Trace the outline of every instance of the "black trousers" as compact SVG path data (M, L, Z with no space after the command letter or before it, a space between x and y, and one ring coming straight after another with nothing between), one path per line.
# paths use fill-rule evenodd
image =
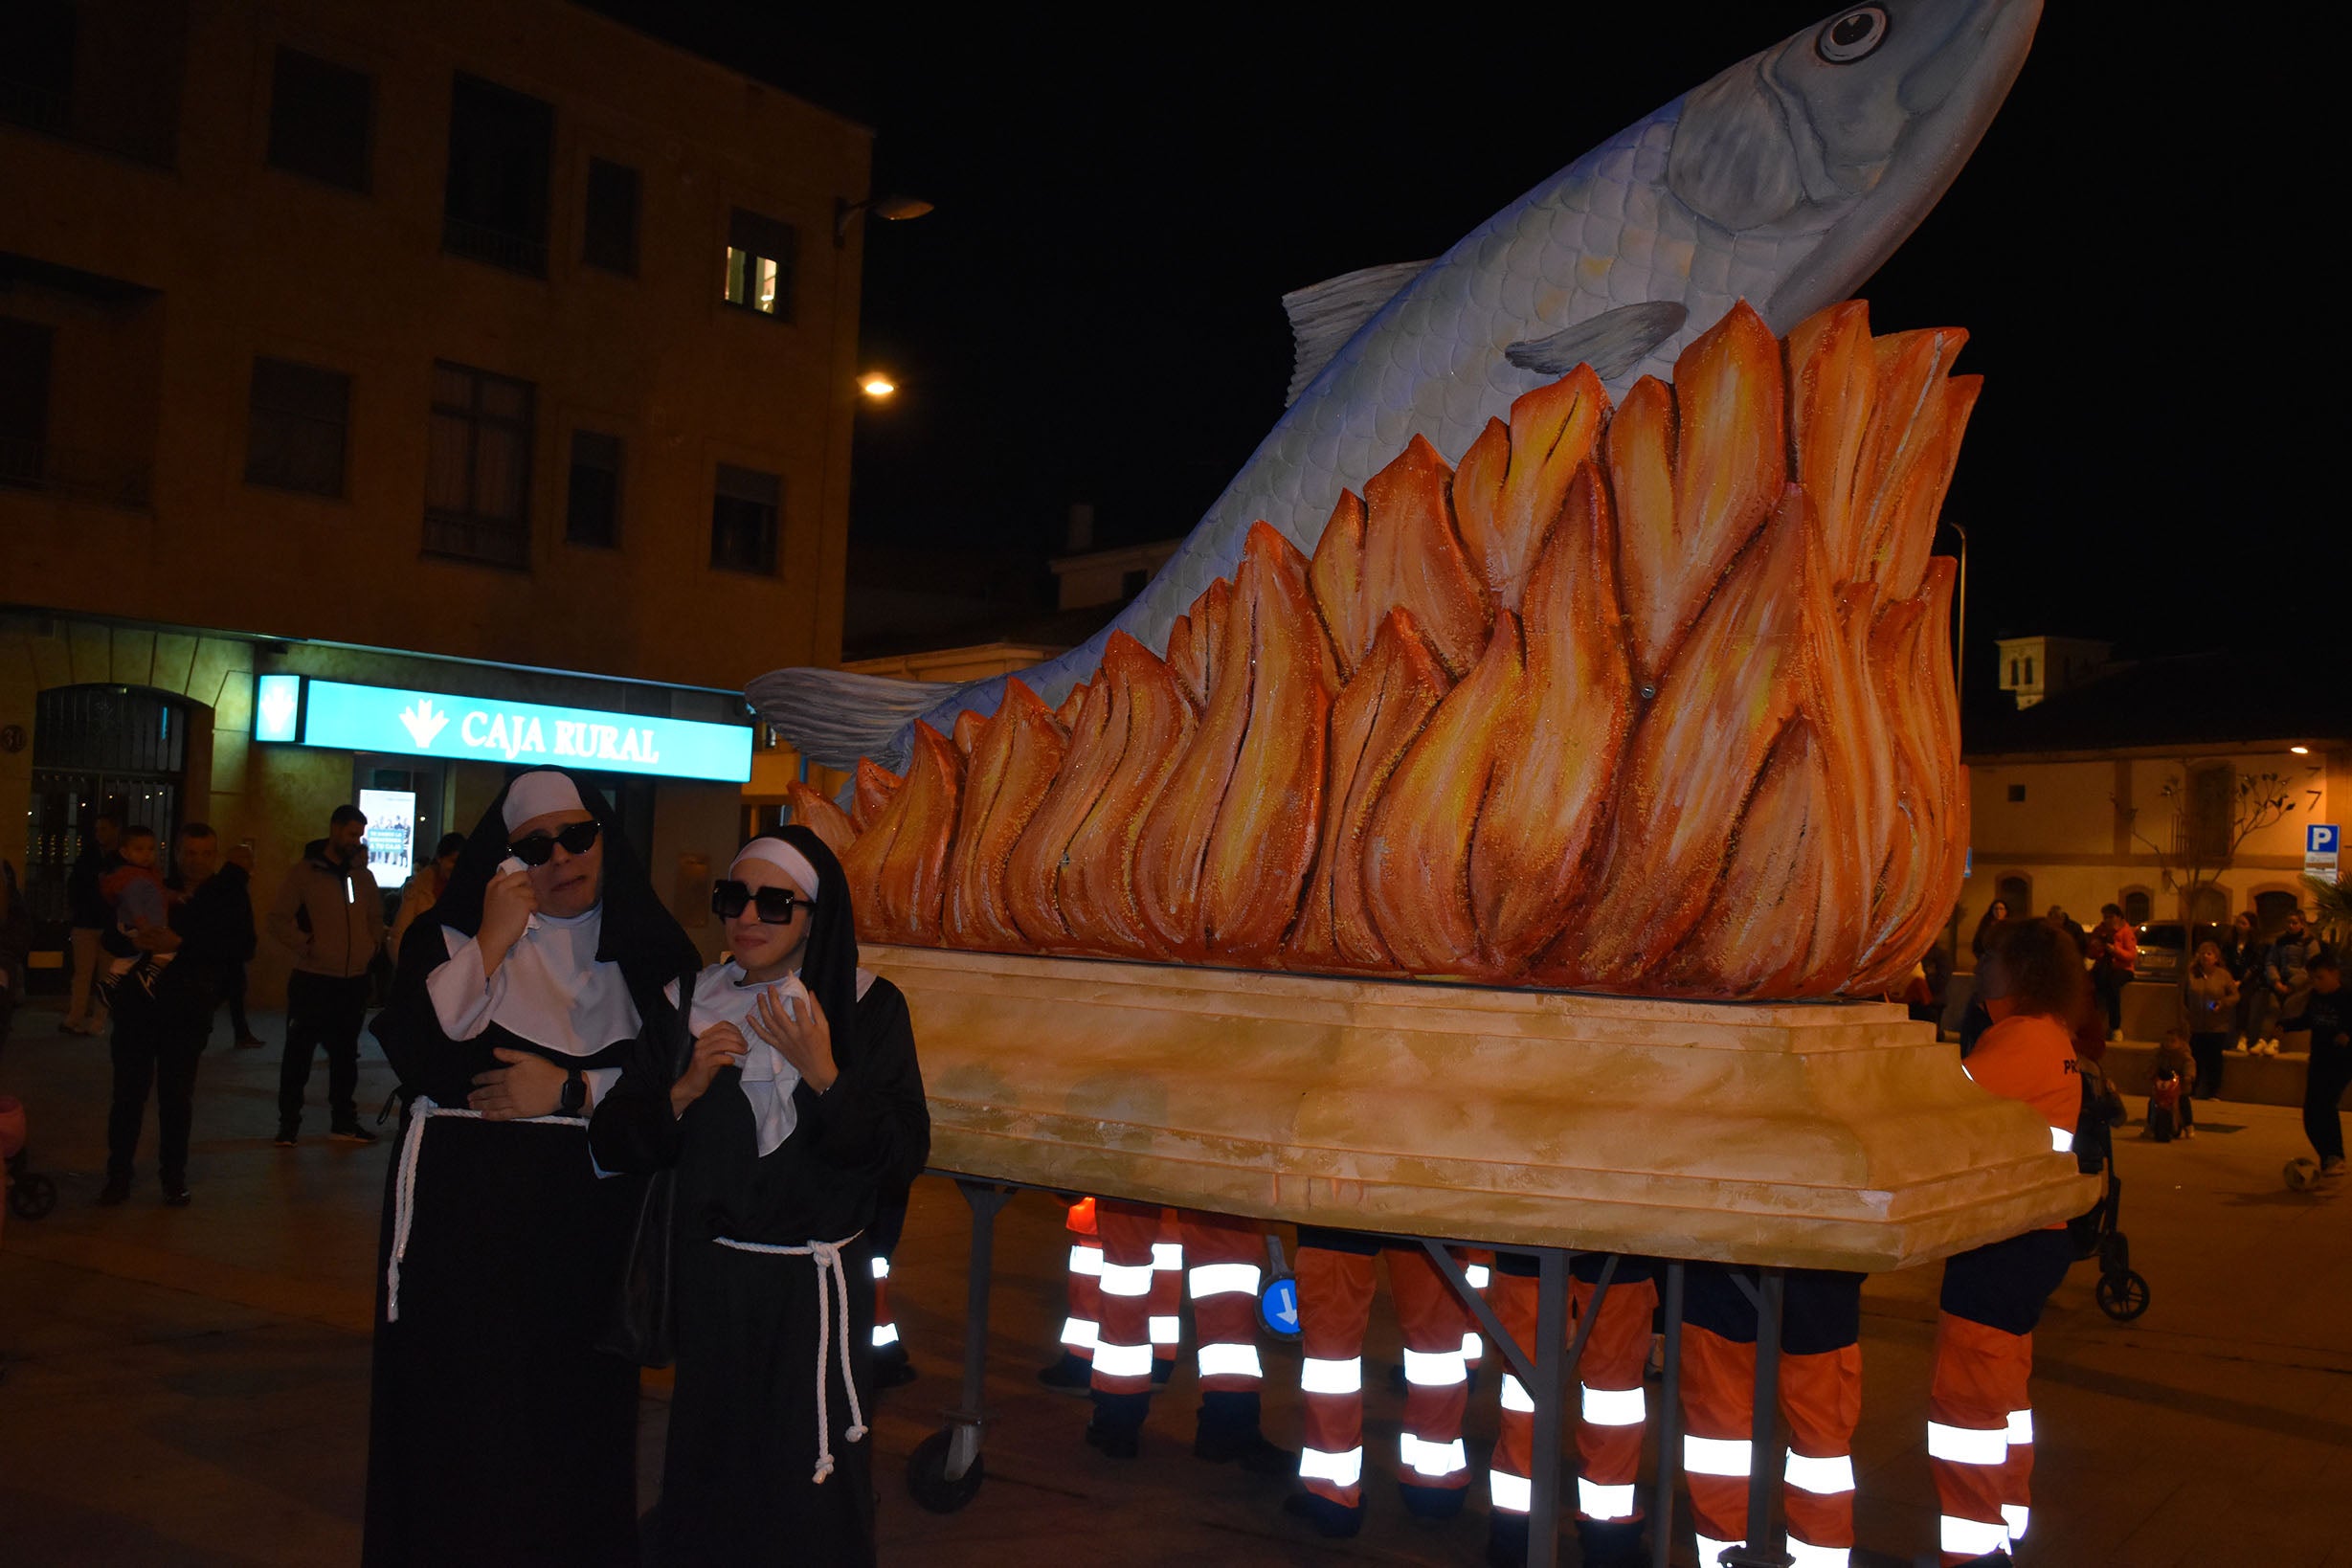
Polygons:
M2225 1053L2232 1039L2228 1033L2201 1032L2190 1035L2189 1042L2195 1064L2194 1097L2210 1100L2219 1096L2223 1079Z
M2343 1157L2345 1151L2339 1107L2347 1085L2352 1085L2352 1047L2318 1039L2315 1031L2308 1064L2303 1109L2303 1127L2316 1154L2323 1160Z
M288 979L287 1020L278 1105L281 1123L292 1125L300 1121L316 1049L324 1045L328 1061L328 1102L334 1129L357 1126L356 1095L358 1041L369 998L369 977L365 974L340 978L297 972Z
M108 1124L108 1177L127 1180L131 1176L151 1086L157 1102L160 1176L168 1184L185 1180L192 1112L192 1093L200 1056L211 1022L209 1015L197 1021L162 1015L151 1008L140 1008L130 1017L116 1013L110 1042L113 1080Z
M2104 1011L2108 1029L2111 1033L2119 1032L2121 1023L2121 999L2124 987L2131 977L2130 973L2103 958L2094 965L2091 974L2092 983Z
M230 968L227 974L224 995L233 1042L241 1042L254 1038L246 1014L249 964L239 963Z

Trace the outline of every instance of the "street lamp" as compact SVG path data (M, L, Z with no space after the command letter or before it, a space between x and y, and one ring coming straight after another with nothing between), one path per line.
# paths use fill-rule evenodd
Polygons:
M869 397L877 400L885 399L895 392L897 387L887 376L878 372L870 372L861 379L861 390Z
M886 220L899 221L919 217L933 211L933 205L927 200L897 194L869 197L854 203L836 196L836 248L845 247L847 230L852 219L862 213L869 213Z

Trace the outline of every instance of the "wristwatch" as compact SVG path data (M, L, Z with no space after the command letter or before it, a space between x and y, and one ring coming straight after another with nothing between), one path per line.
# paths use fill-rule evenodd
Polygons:
M587 1100L587 1086L580 1069L569 1069L559 1096L558 1113L567 1116L578 1116L583 1114Z

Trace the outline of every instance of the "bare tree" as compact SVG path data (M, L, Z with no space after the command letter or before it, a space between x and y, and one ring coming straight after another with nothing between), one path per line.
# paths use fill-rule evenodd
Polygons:
M2193 928L2198 892L2214 885L2231 866L2247 838L2280 821L2296 809L2287 777L2279 773L2239 773L2228 760L2184 758L2156 792L2161 805L2147 814L2157 818L2143 827L2139 809L2114 800L2134 840L2145 846L2160 866L2164 888L2178 891L2184 926Z

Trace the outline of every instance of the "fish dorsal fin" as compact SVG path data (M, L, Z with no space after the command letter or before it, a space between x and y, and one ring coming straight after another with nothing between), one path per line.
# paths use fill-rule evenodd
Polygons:
M1431 262L1421 260L1359 269L1284 295L1282 299L1294 335L1294 368L1284 406L1293 404L1355 332Z
M1677 301L1652 301L1617 307L1543 338L1514 342L1505 348L1506 359L1520 369L1548 375L1563 375L1580 364L1589 365L1604 383L1614 383L1645 360L1654 348L1682 327L1689 317L1688 307Z

